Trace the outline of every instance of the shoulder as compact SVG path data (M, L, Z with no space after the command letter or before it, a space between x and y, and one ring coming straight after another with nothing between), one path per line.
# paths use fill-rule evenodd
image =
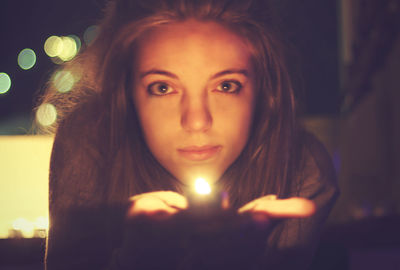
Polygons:
M337 197L339 189L337 183L337 175L330 155L322 143L311 133L303 131L301 137L302 152L301 155L301 163L299 173L297 176L297 189L300 196L311 198L317 194L324 193L329 193L330 197Z
M317 139L312 133L304 132L303 140L304 142L304 152L303 154L306 161L306 165L315 169L318 169L318 171L331 180L334 181L336 180L336 172L332 160L331 156L326 149L322 142Z
M292 193L288 196L293 196L306 198L310 200L315 204L316 210L313 216L301 219L290 219L282 220L274 229L271 233L269 240L270 251L272 255L268 256L268 263L273 265L280 269L291 269L298 268L305 269L310 262L313 254L318 242L321 231L328 216L339 194L339 191L336 180L336 173L329 154L321 142L313 135L306 132L302 132L298 142L301 150L301 164L297 172L295 181L292 182Z

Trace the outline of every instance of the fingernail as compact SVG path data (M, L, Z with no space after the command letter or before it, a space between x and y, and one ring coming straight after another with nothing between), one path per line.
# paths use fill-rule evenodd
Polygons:
M268 200L276 200L277 199L277 195L273 194L269 195L268 194L265 198Z

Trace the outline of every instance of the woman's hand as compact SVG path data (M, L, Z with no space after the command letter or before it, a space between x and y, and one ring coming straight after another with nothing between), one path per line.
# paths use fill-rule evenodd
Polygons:
M167 218L188 207L187 199L183 196L175 192L171 191L159 191L153 192L145 193L130 197L130 200L132 203L127 213L127 218L129 219L140 215L156 219L162 219Z
M123 237L123 241L115 260L119 268L128 269L163 269L164 265L172 265L172 270L181 256L181 230L177 229L178 224L177 220L171 217L180 211L186 209L188 205L186 198L176 192L168 191L157 191L135 195L130 198L130 205L126 214L125 231Z
M277 199L276 195L268 195L254 200L246 204L238 210L239 214L250 214L252 218L256 221L268 223L269 220L279 218L301 218L310 216L314 214L315 210L315 204L310 200L303 198L297 197L293 197L286 199Z

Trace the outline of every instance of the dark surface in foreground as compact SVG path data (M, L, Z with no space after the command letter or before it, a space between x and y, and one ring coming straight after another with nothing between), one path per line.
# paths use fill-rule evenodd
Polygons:
M356 221L351 223L333 226L326 229L322 238L311 269L350 269L359 270L375 269L378 264L380 269L385 269L389 270L394 269L400 265L400 233L397 232L400 227L400 216L393 216L376 219L368 219ZM43 269L43 261L46 239L36 238L30 239L0 239L0 270L30 270ZM207 241L206 237L200 241Z

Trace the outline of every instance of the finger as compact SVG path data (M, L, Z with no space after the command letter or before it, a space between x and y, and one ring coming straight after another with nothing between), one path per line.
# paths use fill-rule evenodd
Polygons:
M158 192L152 192L151 195L156 197L163 201L166 204L171 207L181 209L187 209L188 205L188 202L186 198L180 194L175 192L169 191L160 191Z
M274 218L286 218L295 217L293 218L306 217L311 216L315 211L315 204L311 201L307 199L303 198L294 197L289 199L277 200L259 200L255 205L252 210L253 211L265 212L269 217Z
M250 210L254 208L256 204L258 204L259 201L270 200L275 200L277 199L277 195L273 194L270 194L252 201L243 206L244 207L239 208L238 213L242 213Z
M258 207L256 207L259 203L259 201L262 201L275 200L277 199L277 195L273 194L265 196L264 197L255 202L251 212L251 216L254 221L260 224L266 225L270 223L270 218L267 213L266 213L263 211L257 211L256 208Z
M277 195L273 194L269 194L271 195L268 195L260 199L269 200L276 200L277 199Z
M136 199L128 211L127 216L130 217L134 217L139 215L154 216L158 216L162 215L169 216L175 214L177 211L177 209L169 206L163 202L163 201L156 197L150 196L142 196L138 198L136 198Z
M238 213L240 214L251 210L255 207L256 203L257 200L253 201L252 201L246 204L240 208L238 209Z
M186 198L180 194L172 191L155 191L157 192L152 192L144 193L130 197L130 201L136 201L141 198L144 197L153 197L158 199L162 201L171 207L182 209L186 209L188 207L188 203Z

